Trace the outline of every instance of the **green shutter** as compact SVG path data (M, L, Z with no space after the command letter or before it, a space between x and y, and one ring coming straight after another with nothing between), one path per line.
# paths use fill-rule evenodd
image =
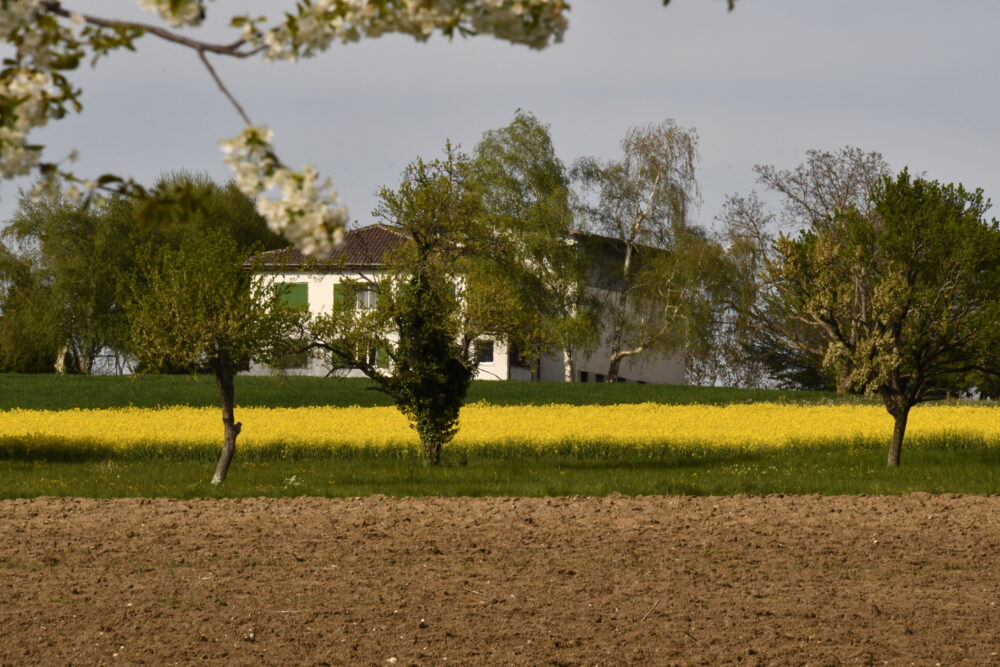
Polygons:
M308 283L285 283L279 286L281 293L281 298L284 303L290 307L304 310L308 310Z
M344 308L346 301L346 290L347 286L343 283L335 283L333 287L334 310L340 310Z

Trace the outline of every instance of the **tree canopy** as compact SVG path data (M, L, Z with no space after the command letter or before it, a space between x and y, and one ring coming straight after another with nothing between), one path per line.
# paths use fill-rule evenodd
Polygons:
M718 254L716 245L689 220L700 199L695 171L698 157L696 132L668 120L655 124L630 128L621 143L622 158L606 162L584 157L575 163L572 174L581 187L580 210L589 228L610 240L607 251L589 259L597 264L595 271L604 277L595 286L600 292L606 319L602 330L603 341L611 353L606 380L617 381L622 360L651 352L663 356L681 348L692 325L699 320L693 313L703 304L704 288L712 278Z
M818 332L825 347L823 366L846 377L857 388L880 397L896 422L887 464L898 465L910 407L939 396L946 390L966 386L969 374L986 369L982 360L992 348L1000 322L1000 299L995 288L1000 282L1000 232L996 222L984 219L990 204L980 190L969 192L960 185L948 185L911 176L905 168L897 177L882 176L870 193L871 208L867 213L854 206L838 211L825 222L793 237L781 236L776 243L774 258L766 261L766 270L782 309L792 322L800 322Z
M518 111L513 121L506 127L484 133L469 164L471 185L480 199L480 228L495 240L481 246L491 261L503 270L523 304L525 330L512 333L523 351L530 357L555 350L563 354L565 380L573 381L574 355L595 345L599 333L595 301L588 289L588 258L577 242L568 176L564 164L555 154L548 128L530 113Z
M129 323L128 348L143 367L154 370L166 367L203 368L213 374L219 388L224 428L223 448L212 482L220 483L225 480L242 426L234 418L235 399L234 376L252 360L267 360L283 351L287 340L302 327L303 313L284 306L278 286L256 279L244 264L249 254L226 233L216 230L186 237L178 247L147 248L122 290Z

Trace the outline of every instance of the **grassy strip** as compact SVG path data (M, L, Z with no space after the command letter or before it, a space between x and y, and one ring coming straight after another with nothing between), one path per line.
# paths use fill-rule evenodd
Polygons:
M216 488L208 483L213 467L210 461L115 461L60 463L0 461L0 498L49 496L198 498L202 497L301 496L346 497L382 494L393 496L601 496L616 492L628 495L835 494L897 494L913 492L987 494L1000 492L1000 448L982 445L910 447L904 454L905 464L896 470L884 467L885 446L873 444L844 447L815 446L766 451L675 452L655 460L620 455L615 459L544 456L529 458L451 457L451 465L428 469L411 460L386 458L363 460L296 460L252 461L238 458L225 485Z
M77 408L154 407L177 405L205 407L218 405L218 391L211 377L171 376L71 376L0 374L0 411L16 408L54 410ZM751 390L668 385L477 381L472 384L468 398L469 403L481 401L495 405L603 405L644 403L725 405L735 403L770 402L812 404L872 402L866 398L825 392L778 390ZM392 403L385 395L372 389L371 383L362 379L299 377L259 377L241 376L236 379L237 406L298 407L325 405L343 407L355 405L364 407L387 406Z

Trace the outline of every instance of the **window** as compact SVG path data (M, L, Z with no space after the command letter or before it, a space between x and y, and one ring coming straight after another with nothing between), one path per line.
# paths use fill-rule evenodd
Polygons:
M377 368L388 368L390 364L390 359L386 350L381 347L370 347L365 349L359 360L370 366Z
M333 287L334 305L334 310L342 310L347 304L352 303L355 310L364 310L374 308L377 302L376 292L374 287L353 281L347 281L340 283L335 283Z
M475 350L477 362L481 364L484 363L494 363L494 342L487 340L477 340L475 343Z
M277 285L280 297L283 303L289 307L303 310L307 310L309 305L308 296L308 283L300 283L282 283Z
M585 371L580 371L580 382L585 383L585 382L589 382L589 372Z
M359 310L374 308L376 304L376 293L374 289L370 287L361 288L356 294L355 301L355 308Z
M605 376L602 374L595 374L595 382L601 383L605 382Z
M343 283L334 283L333 290L334 310L341 310L344 306L346 300L347 284Z

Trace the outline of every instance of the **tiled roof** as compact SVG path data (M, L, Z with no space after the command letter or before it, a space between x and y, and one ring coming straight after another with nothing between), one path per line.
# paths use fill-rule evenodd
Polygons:
M258 266L264 270L297 271L303 270L320 272L348 268L375 268L381 266L386 253L406 243L409 237L401 228L383 224L376 224L348 231L345 235L343 245L320 257L305 257L298 249L291 247L262 253L254 259L262 263Z

